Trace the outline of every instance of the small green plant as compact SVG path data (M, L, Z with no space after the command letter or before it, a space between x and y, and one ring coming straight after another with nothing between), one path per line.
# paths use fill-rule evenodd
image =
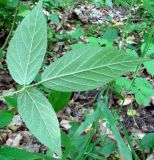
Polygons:
M136 102L141 105L146 106L149 104L150 100L150 95L151 97L154 93L153 88L152 90L152 86L146 79L137 77L136 76L135 80L130 80L124 77L120 77L122 78L117 79L114 85L113 86L113 90L117 95L121 95L123 91L128 90L126 91L130 91L134 94ZM123 96L124 95L120 96L123 97Z

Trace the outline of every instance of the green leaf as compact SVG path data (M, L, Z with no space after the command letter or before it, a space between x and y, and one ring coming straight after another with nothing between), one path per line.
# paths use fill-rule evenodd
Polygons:
M99 45L101 46L112 47L113 45L113 43L112 42L107 40L108 39L98 38Z
M78 27L79 28L76 28L70 35L69 34L70 38L75 39L77 39L84 35L83 29Z
M73 49L81 48L86 46L86 44L82 43L76 43L69 46Z
M128 90L130 90L132 82L132 81L125 77L121 77L119 78L114 82L116 83L113 83L112 91L113 89L113 91L119 98L124 100L124 98L123 91Z
M4 56L4 54L2 50L0 48L0 61Z
M15 95L10 96L4 97L5 100L8 105L8 106L13 107L17 107L17 96Z
M141 145L142 143L143 148L153 148L154 146L154 133L149 133L145 135L141 141Z
M58 121L55 112L52 107L50 103L48 101L43 95L40 91L34 88L30 88L32 89L27 89L20 93L18 99L18 109L21 116L26 125L30 130L40 141L53 151L57 153L60 157L61 155L61 144L60 131Z
M0 69L3 69L3 65L0 61Z
M82 47L84 48L75 49L71 51L50 65L44 72L42 76L42 82L44 86L51 89L61 91L71 91L83 91L93 89L99 87L104 84L116 79L116 78L125 73L129 71L142 61L142 59L140 59L129 54L125 54L118 50L114 48L110 48L106 47L107 48L95 47Z
M113 41L118 37L118 33L116 29L109 29L104 33L103 38L104 39L105 39L109 41Z
M59 25L60 23L58 16L58 14L56 13L52 13L49 17L49 18L54 24Z
M154 53L152 53L149 55L151 59L154 59Z
M106 0L106 4L110 7L112 8L113 6L112 0Z
M61 110L66 106L70 99L72 94L71 92L63 92L55 91L51 91L48 98L49 101L52 105L55 111L57 112Z
M95 37L88 37L88 42L91 43L96 44L96 46L99 42L98 41L99 39Z
M126 53L131 54L137 57L138 57L138 55L136 51L131 49L126 49Z
M88 37L88 43L85 45L94 46L100 46L99 41L101 39L94 37Z
M94 47L98 46L98 47L102 46L111 47L113 46L112 42L109 41L105 39L101 38L92 37L88 37L88 43L80 43L82 42L76 43L71 45L72 50L73 49L77 48L75 49L80 48L87 46L91 46Z
M21 17L24 17L31 12L30 8L28 3L20 2L20 4L18 10L18 14L17 15Z
M129 90L130 88L132 83L131 80L127 79L129 78L123 77L121 77L116 80L116 85L117 85L121 87L121 91L123 89L125 89Z
M103 103L101 100L98 100L97 104L100 110L100 115L102 118L103 121L104 119L105 118L111 127L111 129L115 138L115 139L117 142L118 147L120 151L121 156L122 154L122 159L127 160L132 160L132 156L130 151L128 147L125 143L116 125L116 121L113 116L108 107L107 106L108 101L108 97L104 97Z
M0 0L0 5L6 5L8 1L9 0Z
M154 1L152 0L143 0L143 3L145 7L149 12L149 14L150 12L153 17L154 17L154 9L153 11L154 5Z
M107 140L104 142L103 142L102 146L98 148L100 149L97 150L99 154L108 155L109 155L115 151L115 145L113 141Z
M12 9L16 7L18 3L19 0L8 0L7 6L6 7L10 9Z
M96 110L94 113L86 118L85 122L83 122L80 126L76 123L71 123L71 127L72 126L69 131L69 139L71 140L67 141L67 144L68 145L65 145L66 143L65 141L64 143L64 138L63 141L65 146L66 147L65 150L67 150L69 153L75 150L71 148L75 147L74 144L75 141L76 143L76 139L80 138L82 133L86 130L86 128L94 122L98 121L99 117L100 117L99 114L99 110ZM64 151L63 158L67 158L67 153L66 156ZM78 143L80 143L79 141Z
M35 159L39 160L37 159L41 160L45 160L44 159L45 156L42 154L33 153L24 151L25 150L15 148L7 147L4 147L0 148L0 159L3 160L37 160Z
M16 7L17 5L19 0L0 0L0 5L1 5L9 9L12 9Z
M30 14L28 14L20 24L17 29L10 43L8 48L7 61L8 68L12 76L16 82L22 85L30 84L34 79L38 72L42 64L46 50L47 46L47 26L45 18L42 12L42 4L38 3L36 7L34 8Z
M149 73L153 76L154 76L154 60L147 62L144 63L144 65L145 67ZM150 44L149 47L148 51L147 51L146 55L150 55L154 53L154 44ZM141 47L142 53L146 44L143 44Z
M153 91L152 86L146 79L142 78L136 78L134 82L134 85L132 89L131 89L135 95L135 98L138 104L143 104L141 105L147 106L150 101L150 95L151 97L154 93L154 89Z
M69 148L68 144L69 146L70 139L69 135L62 131L61 130L61 135L62 147L63 145L66 149L67 145Z
M14 115L11 111L6 110L4 111L0 111L0 128L2 128L8 125L11 121Z

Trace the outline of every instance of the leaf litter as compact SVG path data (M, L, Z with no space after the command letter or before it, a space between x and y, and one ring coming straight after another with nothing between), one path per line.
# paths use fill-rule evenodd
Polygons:
M60 25L56 25L51 22L48 25L59 34L63 34L63 28L65 28L68 33L74 31L78 25L73 21L77 20L82 22L84 27L89 24L99 24L117 27L120 25L124 25L128 17L128 13L126 8L119 7L108 8L102 9L93 5L87 5L77 5L75 9L71 12L73 13L63 11L59 12ZM121 112L121 119L130 133L137 133L137 136L142 136L146 133L154 132L154 110L153 112L154 99L152 95L151 101L145 109L143 106L135 104L133 95L130 96L128 96L124 102L124 106ZM67 132L72 127L70 122L82 123L85 119L86 111L93 111L93 105L96 101L99 93L99 89L97 89L92 91L79 93L73 93L72 98L65 109L57 113L60 121L60 125L63 130ZM12 146L22 148L32 152L37 152L42 153L46 152L47 148L38 142L31 134L27 129L21 120L17 112L10 124L2 130L0 130L3 134L0 135L0 144L3 145ZM87 41L85 36L81 36L76 40L68 40L64 41L59 39L58 41L51 44L48 49L54 54L46 56L46 65L54 61L59 57L63 55L65 51L69 49L69 45L78 42L78 41L85 42ZM15 86L14 82L7 72L0 71L0 84L1 92L7 91L10 92L10 88L14 90ZM133 36L135 35L131 35L126 38L126 45L129 44L137 45L139 40L139 42L144 40L141 39L141 35ZM115 109L123 102L115 96L117 95L111 94L111 99L110 108ZM107 128L105 123L100 122L100 131L103 133L110 132L110 138L114 139L113 135ZM136 110L135 123L133 118L127 114L128 109L130 108L130 104L133 104L133 108ZM152 77L143 69L140 74L148 79L153 82ZM4 100L2 100L2 105L0 106L0 110L4 110L8 108ZM136 14L137 8L133 7L131 15L136 20L135 16ZM91 125L84 131L87 133L91 130ZM153 155L149 155L148 160L152 159ZM49 15L48 11L44 11L47 16Z

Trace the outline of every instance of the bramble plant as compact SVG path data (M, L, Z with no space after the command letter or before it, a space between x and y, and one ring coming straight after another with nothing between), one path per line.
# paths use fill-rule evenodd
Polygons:
M150 62L146 62L151 58L140 58L131 54L125 53L123 51L113 47L102 47L90 45L76 49L70 51L60 58L45 68L41 76L41 80L35 83L33 81L39 72L42 65L47 48L47 24L46 19L42 11L42 2L40 1L34 8L22 21L17 28L7 50L7 65L10 73L13 78L22 88L16 92L10 93L10 95L17 94L17 105L20 116L25 123L27 127L37 139L60 157L64 158L67 153L62 156L61 143L61 136L58 119L54 110L51 104L52 102L52 93L50 96L50 103L48 100L38 87L40 85L52 90L63 92L68 92L66 98L72 96L69 92L78 91L86 91L100 87L116 79L125 73L132 70L143 63L148 67ZM112 126L111 129L113 132L117 141L120 152L125 160L131 160L132 158L131 154L127 146L123 140L117 128L113 117L107 107L107 97L105 96L103 104L101 100L97 102L98 109L95 114L90 117L94 117L88 124L94 121L96 117L101 117L103 114ZM148 96L151 94L152 90L144 80L137 78L134 84L143 83L150 88L147 94ZM139 104L140 103L147 104L147 100L142 103L137 91L136 87L132 88ZM83 131L82 125L74 135L80 135ZM130 89L130 82L129 87L125 89ZM149 68L150 73L152 72Z

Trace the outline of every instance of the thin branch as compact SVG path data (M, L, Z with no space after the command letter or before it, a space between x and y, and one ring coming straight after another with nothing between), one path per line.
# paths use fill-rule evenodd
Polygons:
M15 10L14 17L11 28L7 37L2 47L1 46L1 50L4 50L8 43L10 38L15 25L17 14L19 4L20 0L19 0Z

